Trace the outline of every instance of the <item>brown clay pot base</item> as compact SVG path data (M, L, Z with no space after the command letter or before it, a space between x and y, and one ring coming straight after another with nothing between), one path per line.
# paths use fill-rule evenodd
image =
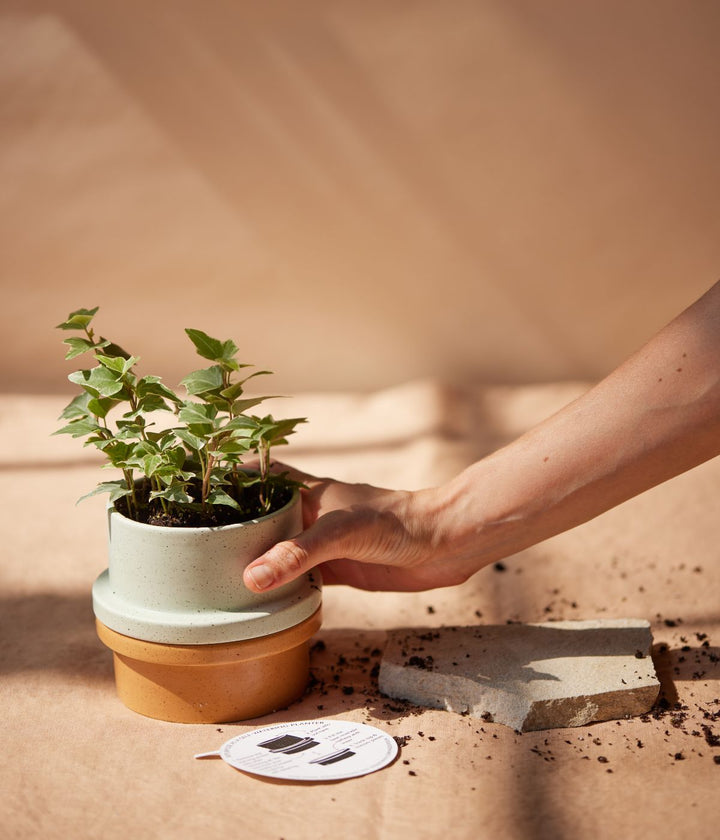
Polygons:
M175 645L144 641L120 634L98 621L96 626L99 639L113 651L115 678L118 696L129 709L149 717L178 723L222 723L253 718L284 708L304 694L309 678L309 640L321 626L321 608L300 623L274 634L235 642L195 645Z

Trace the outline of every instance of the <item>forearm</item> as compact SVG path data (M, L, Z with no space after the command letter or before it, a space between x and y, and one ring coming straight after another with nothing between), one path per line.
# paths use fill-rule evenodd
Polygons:
M445 486L409 493L305 477L304 506L306 531L271 548L245 569L245 584L256 592L280 585L322 563L325 582L348 584L366 589L419 590L461 583L482 567L586 521L633 496L720 453L720 283L707 294L672 322L626 363L577 400L506 447L473 465Z
M470 467L448 485L427 493L422 500L434 518L436 546L453 554L468 572L591 519L618 504L720 453L720 284L716 286L612 374L573 403L508 446Z

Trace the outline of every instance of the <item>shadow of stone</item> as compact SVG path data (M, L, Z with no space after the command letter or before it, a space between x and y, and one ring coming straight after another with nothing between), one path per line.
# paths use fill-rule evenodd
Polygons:
M661 696L672 706L680 699L674 682L699 681L716 681L720 679L720 647L710 645L709 640L705 639L698 645L685 644L680 647L671 648L666 642L653 645L652 655L661 684ZM705 633L698 636L704 637Z
M661 685L658 702L664 702L671 706L675 705L678 701L678 694L672 676L672 668L673 666L671 653L667 644L663 643L655 643L651 649L651 655L655 667L656 673Z

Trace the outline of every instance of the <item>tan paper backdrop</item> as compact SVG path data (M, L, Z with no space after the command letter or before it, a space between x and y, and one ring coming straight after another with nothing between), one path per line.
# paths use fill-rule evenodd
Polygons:
M469 0L252 2L5 0L0 3L2 348L0 387L6 391L57 391L66 373L51 326L73 307L102 305L102 325L142 357L147 368L175 381L195 359L180 330L189 325L240 340L245 360L275 369L283 391L369 389L426 377L457 381L528 382L599 376L716 279L720 265L720 96L720 4L648 0L578 3L573 0Z

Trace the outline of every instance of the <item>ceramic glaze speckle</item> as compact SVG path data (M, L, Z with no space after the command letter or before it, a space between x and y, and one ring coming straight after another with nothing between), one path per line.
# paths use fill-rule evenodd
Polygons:
M310 573L279 589L261 594L251 593L242 583L242 574L248 564L278 541L296 535L302 526L299 496L297 491L289 504L271 515L249 522L215 528L169 528L138 523L123 516L111 507L108 511L109 541L109 568L98 578L93 589L93 603L96 617L113 630L136 638L172 644L208 644L246 639L284 630L313 614L320 604L319 576Z

